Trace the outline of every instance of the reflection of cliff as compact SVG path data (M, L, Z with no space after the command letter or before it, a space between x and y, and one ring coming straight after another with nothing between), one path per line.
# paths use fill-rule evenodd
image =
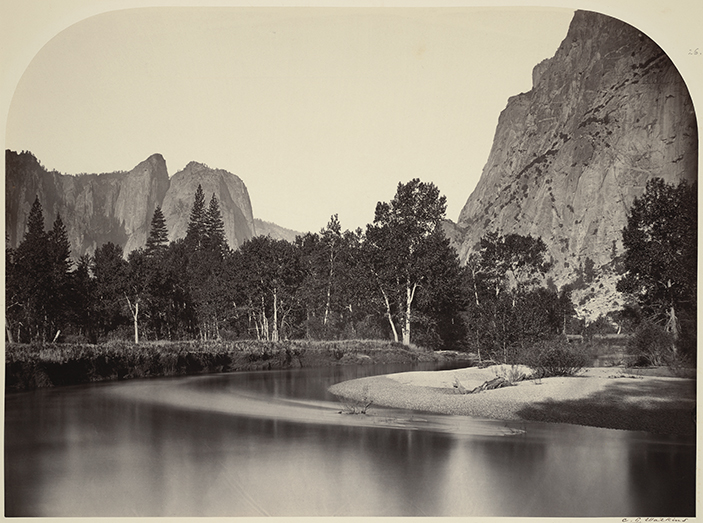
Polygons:
M652 177L663 177L668 183L697 178L697 127L693 107L686 85L668 56L652 41L636 29L620 21L597 13L577 11L567 35L553 57L537 65L533 72L533 89L510 99L499 120L492 149L478 185L465 204L458 221L457 239L463 260L484 233L495 230L542 237L556 263L554 274L559 281L570 280L573 271L589 257L599 266L609 262L613 253L622 254L621 234L629 207Z
M17 153L7 150L6 155L6 235L9 246L16 247L23 238L28 214L37 195L43 207L47 230L59 212L66 227L74 258L94 251L96 247L109 241L123 246L125 253L145 245L154 209L161 204L166 218L171 241L184 236L197 184L202 184L208 203L213 193L219 198L228 244L234 248L254 235L254 227L251 205L247 189L242 180L227 171L212 169L194 162L169 179L165 161L161 155L154 154L128 172L119 172L73 176L47 171L30 152Z

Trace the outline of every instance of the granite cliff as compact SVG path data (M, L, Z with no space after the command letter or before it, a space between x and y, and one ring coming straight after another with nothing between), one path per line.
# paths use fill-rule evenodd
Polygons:
M542 237L556 265L552 275L559 285L573 280L588 257L600 268L622 253L621 232L633 200L642 194L647 181L653 177L661 177L670 183L697 178L697 125L692 103L686 85L671 60L654 42L635 28L618 20L592 12L576 11L566 37L553 57L537 65L533 71L533 89L510 98L499 120L490 154L479 181L460 214L456 227L446 226L464 261L485 232L498 230L504 234L515 233Z
M202 186L207 207L213 194L218 198L225 227L225 234L230 248L236 248L255 234L254 221L250 199L246 186L240 178L233 174L221 169L212 169L202 163L190 162L184 169L174 174L170 181L170 186L163 200L162 208L171 240L185 237L194 197L198 184Z
M99 174L68 175L48 170L29 152L16 153L8 150L6 154L6 209L5 213L6 243L14 248L23 240L28 214L37 195L44 211L46 229L50 229L57 213L60 213L67 230L74 260L86 253L91 253L99 246L109 241L121 245L126 253L145 245L155 207L160 205L166 217L170 240L184 237L196 188L201 183L208 203L213 193L218 197L225 225L225 233L229 244L233 249L254 235L254 221L248 191L242 180L232 173L193 162L169 179L165 159L159 154L154 154L128 172L121 171Z
M50 229L56 216L59 212L67 229L74 259L98 246L109 241L123 246L126 252L145 244L154 210L162 201L169 187L169 180L165 161L161 155L155 154L139 164L130 171L72 176L46 170L31 153L6 151L6 203L5 218L6 238L10 247L15 247L23 240L28 213L37 195L43 207L46 229Z

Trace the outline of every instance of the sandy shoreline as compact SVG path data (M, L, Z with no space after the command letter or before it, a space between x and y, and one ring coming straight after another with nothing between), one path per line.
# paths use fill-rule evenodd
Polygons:
M464 388L470 390L495 377L498 367L474 368L443 371L410 372L363 378L335 384L329 390L334 394L350 401L366 403L371 400L373 405L429 412L505 420L525 420L564 423L665 434L695 435L696 381L692 379L638 375L622 368L588 368L576 377L559 377L521 381L514 386L472 394L457 394L453 384L456 377Z

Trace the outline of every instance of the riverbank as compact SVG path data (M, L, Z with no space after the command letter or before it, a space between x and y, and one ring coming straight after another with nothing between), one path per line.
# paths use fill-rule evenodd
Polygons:
M32 390L38 388L137 378L175 376L238 371L263 370L354 364L435 362L451 365L463 359L469 364L469 355L448 351L434 352L411 348L398 343L374 340L318 341L298 340L275 342L245 340L227 342L223 341L151 342L137 344L119 341L96 345L84 344L5 344L5 388L6 392Z
M457 394L456 380L468 391L501 374L499 365L485 369L471 368L445 371L400 373L352 380L333 385L330 392L350 402L438 413L504 420L518 420L563 423L664 434L695 435L696 381L627 369L622 367L588 368L576 377L555 377L538 380L525 380L508 387L471 394Z

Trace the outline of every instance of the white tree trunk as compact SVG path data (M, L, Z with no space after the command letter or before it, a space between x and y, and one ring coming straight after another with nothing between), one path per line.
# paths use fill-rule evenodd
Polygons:
M135 344L139 343L138 321L139 307L139 298L137 297L133 306L131 302L125 294L126 300L127 298L128 305L133 316L134 334L134 340Z
M278 322L277 305L277 288L274 288L273 293L273 322L272 341L279 342Z
M387 318L391 327L394 337L394 341L398 343L399 339L397 331L393 321L389 301L384 289L381 286L381 291L385 301Z
M406 302L405 319L405 323L403 331L403 345L410 345L411 323L411 306L414 299L414 295L418 284L413 284L411 285L409 281L406 284Z

